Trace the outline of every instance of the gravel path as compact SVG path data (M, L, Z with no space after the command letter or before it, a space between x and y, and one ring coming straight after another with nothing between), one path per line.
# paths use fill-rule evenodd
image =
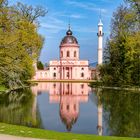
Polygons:
M15 136L7 135L0 134L0 140L44 140L42 139L31 138L19 137Z

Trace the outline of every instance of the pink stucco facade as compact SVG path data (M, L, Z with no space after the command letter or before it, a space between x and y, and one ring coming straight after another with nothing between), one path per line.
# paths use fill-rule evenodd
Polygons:
M72 35L72 31L69 29L66 33L66 35L62 40L60 44L60 49L59 53L60 55L60 59L58 60L54 60L50 61L48 67L44 70L38 70L37 69L36 74L34 77L35 80L45 79L52 80L56 79L57 80L82 80L91 79L91 71L89 67L89 63L88 60L80 60L79 57L79 51L80 47L76 38Z

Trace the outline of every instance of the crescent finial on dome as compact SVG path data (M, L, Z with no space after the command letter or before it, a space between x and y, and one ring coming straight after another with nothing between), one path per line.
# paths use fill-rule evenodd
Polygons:
M68 27L68 32L67 30L66 35L72 35L73 34L71 30L71 26L69 22Z

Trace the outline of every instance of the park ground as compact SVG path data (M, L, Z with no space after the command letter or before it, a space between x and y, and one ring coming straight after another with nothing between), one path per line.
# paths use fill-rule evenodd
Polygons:
M26 138L34 138L50 140L140 140L140 138L134 138L122 137L106 136L86 135L88 134L78 134L70 133L58 132L47 130L39 129L35 128L31 128L23 126L12 125L3 123L0 123L0 138L6 136L8 137L9 139L10 135L19 136L20 136L20 140ZM17 138L13 140L17 140L18 140L19 137L14 137L15 138ZM12 138L8 140L11 140L12 140L13 136L10 137ZM2 135L5 134L7 135Z

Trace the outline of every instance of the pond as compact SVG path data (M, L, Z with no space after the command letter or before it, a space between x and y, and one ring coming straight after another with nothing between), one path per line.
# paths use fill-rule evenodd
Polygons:
M133 92L117 90L93 89L90 88L87 83L52 83L39 83L29 89L25 89L16 91L6 94L0 94L0 122L27 126L32 127L63 132L70 132L86 134L107 135L119 136L140 137L140 92Z

